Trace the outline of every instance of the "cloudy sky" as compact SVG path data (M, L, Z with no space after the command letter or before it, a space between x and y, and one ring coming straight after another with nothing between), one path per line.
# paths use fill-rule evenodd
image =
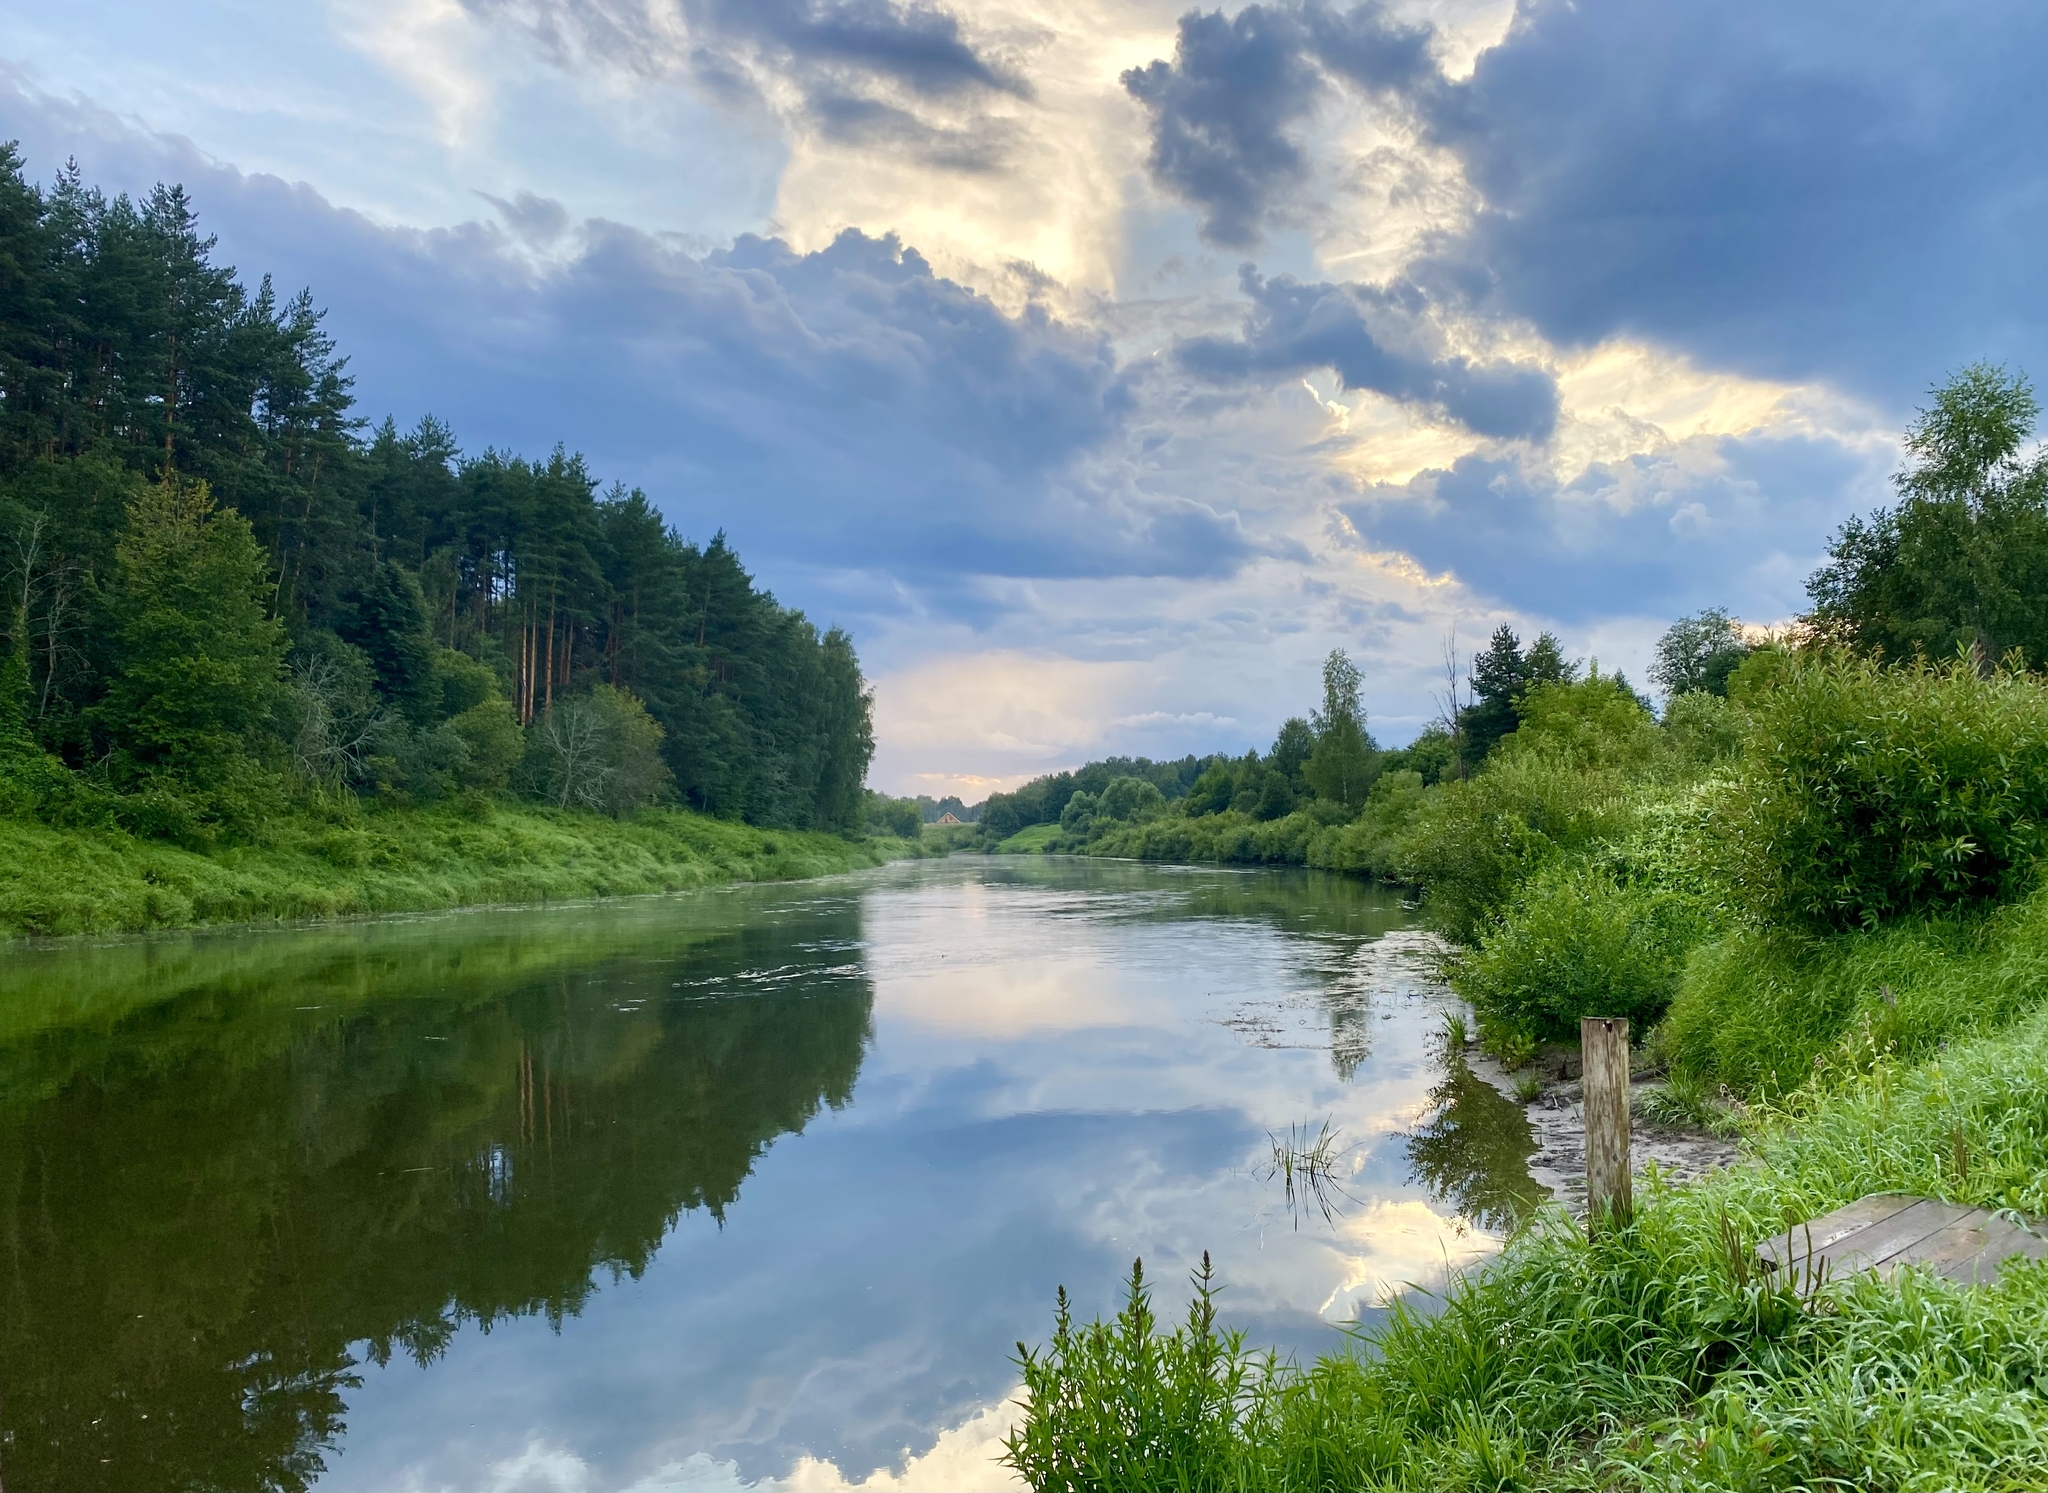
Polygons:
M365 414L448 419L469 450L581 448L601 475L644 486L689 537L724 529L778 597L852 630L878 694L877 787L981 793L1104 752L1242 751L1311 703L1322 653L1341 644L1363 663L1375 731L1398 743L1430 717L1448 635L1466 649L1504 620L1636 674L1668 618L1710 604L1762 623L1789 616L1834 525L1885 498L1901 426L1934 380L1980 357L2048 374L2048 190L2041 87L2048 7L2028 0L1950 7L1871 0L1566 0L1255 4L1216 12L1153 0L93 0L0 0L0 126L45 181L69 156L110 189L184 181L229 263L313 289L351 360Z

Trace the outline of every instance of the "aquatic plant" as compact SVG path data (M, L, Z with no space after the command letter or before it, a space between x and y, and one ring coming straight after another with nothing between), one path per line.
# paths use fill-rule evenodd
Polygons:
M1265 1180L1282 1180L1288 1209L1297 1230L1302 1216L1312 1207L1329 1223L1333 1223L1351 1197L1337 1181L1337 1164L1348 1148L1339 1146L1339 1134L1327 1119L1312 1136L1306 1121L1290 1126L1285 1134L1267 1133L1272 1157L1264 1172Z

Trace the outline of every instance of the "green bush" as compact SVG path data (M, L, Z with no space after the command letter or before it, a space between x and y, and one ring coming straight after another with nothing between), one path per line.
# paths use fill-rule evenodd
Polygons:
M1358 818L1349 824L1330 827L1315 835L1307 847L1306 862L1310 867L1392 878L1399 872L1399 842L1420 810L1427 793L1421 772L1402 769L1385 772L1374 783Z
M1430 925L1457 943L1471 944L1505 911L1517 887L1540 866L1562 853L1618 836L1629 824L1630 781L1616 769L1583 769L1561 750L1512 744L1498 749L1477 777L1442 785L1424 801L1397 849L1401 874L1424 888L1423 912Z
M1537 871L1518 891L1504 918L1483 933L1477 946L1453 965L1452 983L1492 1029L1521 1033L1536 1040L1575 1038L1581 1016L1626 1016L1640 1030L1669 1006L1687 953L1697 937L1698 916L1689 900L1648 886L1621 884L1606 864L1575 860L1554 862Z
M1585 679L1537 683L1516 701L1520 725L1502 741L1499 750L1514 754L1538 751L1562 757L1583 768L1613 768L1639 774L1658 762L1665 745L1652 714L1618 675L1600 675L1596 666Z
M1260 821L1235 809L1192 819L1170 812L1140 823L1119 824L1098 818L1093 821L1091 837L1081 842L1064 840L1059 848L1084 848L1089 854L1150 860L1259 864L1303 864L1314 836L1323 828L1319 820L1309 811L1297 811L1272 821Z
M2048 688L2012 669L1981 676L1964 662L1883 667L1873 660L1837 655L1796 657L1772 687L1754 694L1742 766L1715 819L1718 850L1735 893L1763 920L1820 932L1873 925L1903 915L1958 910L2020 895L2032 884L2048 809Z

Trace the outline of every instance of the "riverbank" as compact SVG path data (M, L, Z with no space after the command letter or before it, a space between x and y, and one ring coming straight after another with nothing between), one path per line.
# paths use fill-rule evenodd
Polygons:
M913 841L758 828L675 809L648 810L626 820L506 801L398 810L359 810L329 818L293 815L267 824L262 843L195 851L113 829L61 829L24 821L0 821L0 939L206 926L657 893L730 882L791 880L870 867L920 854Z
M1592 1240L1560 1210L1548 1210L1495 1260L1422 1309L1400 1304L1366 1350L1334 1353L1309 1366L1262 1372L1198 1294L1189 1325L1172 1339L1129 1311L1105 1332L1059 1331L1025 1370L1034 1412L1011 1451L1035 1489L1083 1486L1078 1470L1131 1453L1118 1413L1074 1401L1080 1386L1156 1424L1126 1485L1374 1488L2037 1487L2048 1468L2048 1267L2011 1265L1996 1286L1967 1289L1913 1275L1887 1283L1867 1274L1829 1283L1817 1308L1765 1274L1751 1251L1757 1239L1875 1191L1900 1191L2037 1215L2048 1210L2048 1133L2038 1096L2048 1089L2048 1012L2003 1033L1954 1044L1937 1060L1907 1069L1886 1062L1792 1108L1753 1114L1741 1164L1688 1185L1640 1184L1634 1227Z

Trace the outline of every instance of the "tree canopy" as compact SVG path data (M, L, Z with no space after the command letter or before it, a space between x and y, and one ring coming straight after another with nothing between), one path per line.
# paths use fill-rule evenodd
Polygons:
M181 188L107 198L68 167L46 191L28 180L17 148L0 144L0 566L9 578L0 620L0 729L112 787L217 782L228 765L410 800L515 782L558 802L617 803L621 783L673 794L705 812L779 826L858 829L871 742L870 698L848 635L819 628L757 586L721 533L700 545L681 537L643 491L600 484L581 458L558 446L538 460L492 449L465 455L449 427L429 415L408 431L358 415L353 380L309 290L286 296L221 264ZM543 724L570 700L596 700L569 712L626 755L568 789Z
M1895 478L1901 501L1843 525L1830 547L1828 562L1809 580L1810 626L1822 639L1901 662L1923 655L1935 661L1974 651L1984 667L2016 648L2030 668L2048 665L2048 453L2028 448L2040 407L2025 376L1980 362L1937 387L1906 435L1909 463Z

